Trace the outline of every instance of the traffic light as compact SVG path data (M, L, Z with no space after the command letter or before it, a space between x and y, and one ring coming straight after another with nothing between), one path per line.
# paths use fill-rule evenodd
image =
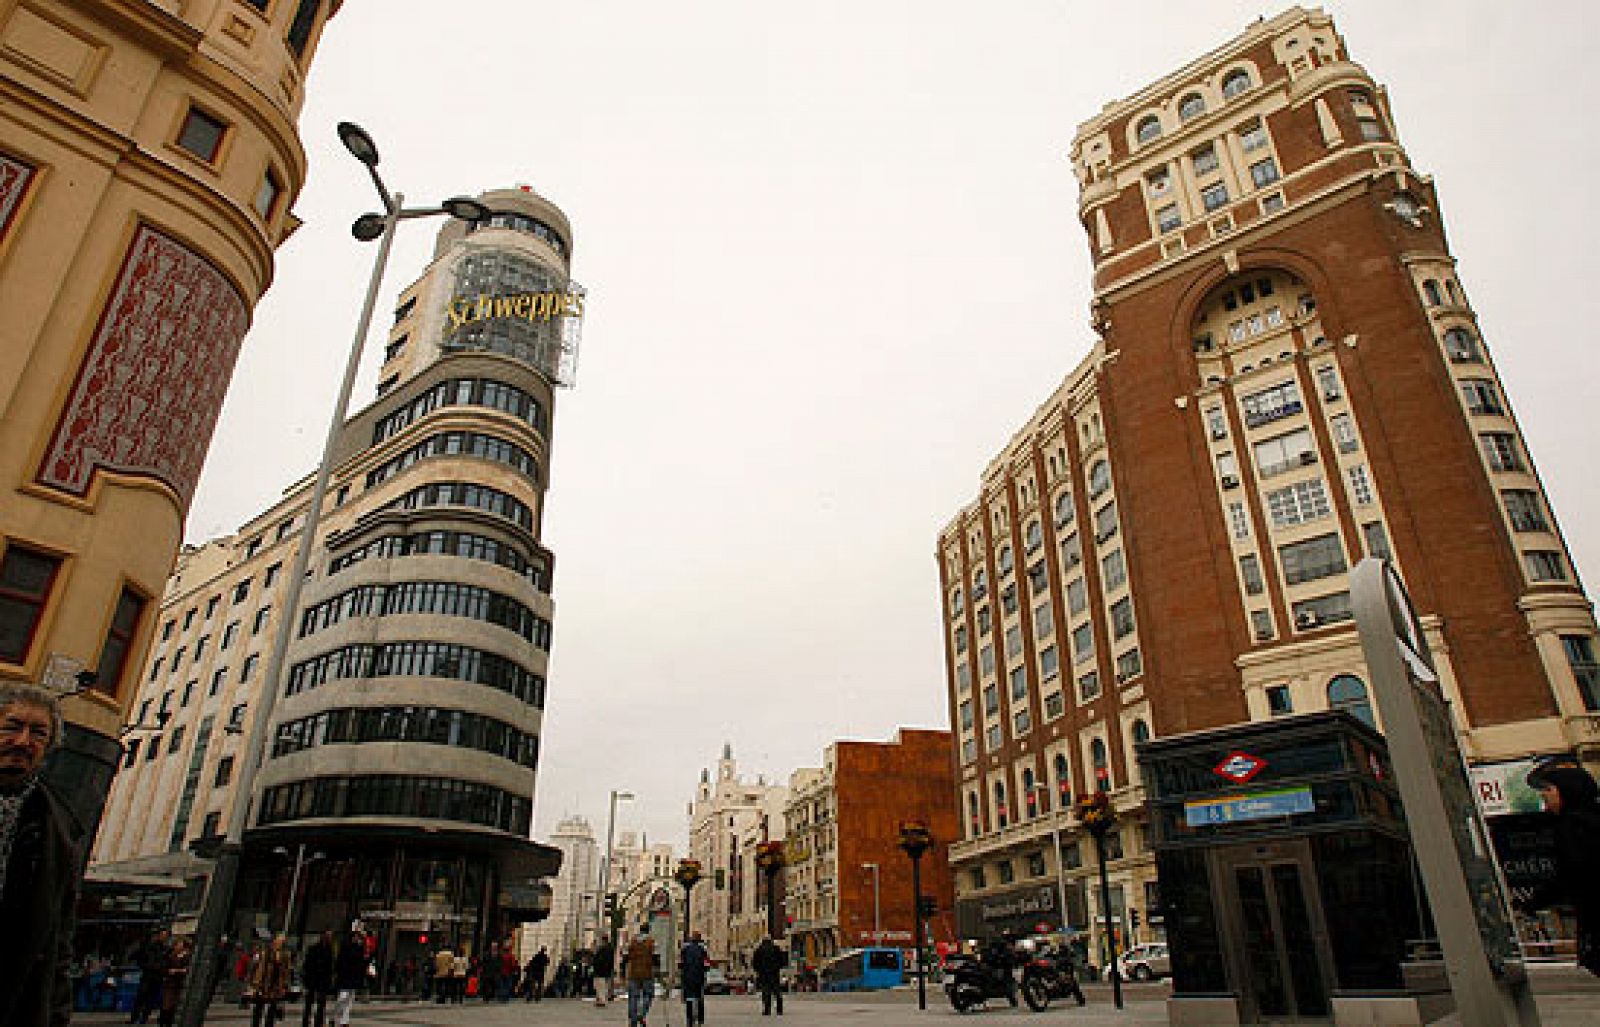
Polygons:
M1136 908L1129 908L1129 924L1132 929L1137 929L1140 925L1140 911Z
M931 917L937 914L938 910L938 906L935 897L924 896L919 899L918 912L923 917Z

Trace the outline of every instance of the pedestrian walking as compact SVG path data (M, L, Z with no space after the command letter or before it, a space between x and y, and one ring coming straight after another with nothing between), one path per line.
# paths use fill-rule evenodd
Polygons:
M334 949L332 932L324 931L316 942L307 951L302 964L302 983L304 994L304 1006L301 1027L324 1027L327 1001L334 988Z
M549 955L545 946L541 946L528 962L525 968L526 986L525 1000L537 1002L542 1001L544 990L544 982L549 963Z
M776 945L770 936L766 936L754 951L751 961L762 1002L762 1016L771 1015L775 1005L777 1015L783 1015L781 971L787 960L782 949Z
M159 1009L163 978L170 950L169 935L165 929L158 929L139 947L134 960L140 972L139 984L134 999L128 1023L133 1024L146 1024L151 1013Z
M335 1023L341 1027L349 1026L357 992L367 984L368 966L364 935L353 930L339 949L335 958L334 975L334 984L337 995L335 1010Z
M596 1006L604 1006L613 998L613 980L615 969L615 946L608 936L600 942L594 953L594 969L596 984Z
M552 981L552 990L555 997L568 997L570 993L572 968L567 959L563 957L558 962Z
M1600 976L1600 877L1594 869L1600 865L1600 785L1574 758L1562 757L1544 761L1527 774L1528 783L1539 790L1547 811L1555 816L1555 879L1539 887L1519 907L1529 914L1555 904L1569 904L1576 910L1577 964Z
M158 1024L162 1027L173 1027L174 1021L192 958L192 942L187 939L180 939L170 948L166 965L163 970L159 1006Z
M466 951L454 953L450 975L451 983L451 1001L455 1004L463 1004L466 997L467 980L471 964L471 960Z
M72 1012L70 977L71 951L83 830L79 823L39 774L47 753L61 741L62 729L58 701L52 692L31 685L0 683L0 911L5 927L0 933L0 1024L56 1025L69 1023Z
M252 1027L274 1027L283 1016L282 1003L287 994L292 973L292 959L286 947L286 935L280 934L273 938L270 946L262 951L253 969L250 982L252 1007Z
M646 1018L654 996L655 950L653 939L646 932L646 928L641 926L639 933L631 942L625 956L625 970L628 999L628 1017L629 1027L647 1027Z
M710 959L699 931L693 931L681 950L679 970L682 994L686 1012L686 1022L689 1027L705 1024L705 988Z
M436 1001L439 1005L450 1001L451 980L454 964L454 954L447 943L441 946L434 956L433 964L434 972L433 982Z

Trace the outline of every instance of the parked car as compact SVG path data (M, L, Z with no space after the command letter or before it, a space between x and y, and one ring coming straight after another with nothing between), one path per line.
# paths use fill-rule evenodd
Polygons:
M1120 960L1122 971L1126 976L1136 981L1148 981L1169 976L1171 971L1168 944L1163 942L1138 945L1128 950Z
M704 989L704 993L708 995L715 994L731 994L732 990L729 979L725 970L719 967L711 967L706 972L706 977Z

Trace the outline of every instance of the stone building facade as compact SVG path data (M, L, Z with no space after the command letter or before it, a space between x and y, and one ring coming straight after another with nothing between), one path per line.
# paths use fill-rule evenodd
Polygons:
M788 788L759 779L753 783L740 780L731 745L725 745L713 779L710 770L703 771L690 812L688 858L699 861L704 876L692 893L690 907L691 929L701 931L712 959L737 967L739 958L749 960L739 943L748 937L752 910L758 901L751 879L753 872L753 844L784 839L783 815L788 793Z
M160 602L156 640L139 673L132 734L92 856L102 870L204 875L203 849L225 829L241 762L252 749L250 708L265 687L280 688L249 828L233 932L287 925L298 935L363 920L378 927L383 959L404 958L440 941L479 947L496 940L534 903L526 882L556 873L560 853L529 841L552 635L552 554L541 541L556 386L570 379L575 338L552 296L567 295L571 229L560 209L529 189L492 190L478 197L496 216L478 227L452 221L441 230L431 266L398 300L377 399L348 419L337 442L327 506L298 610L283 611L281 598L311 490L303 481L233 535L185 553ZM267 681L263 664L279 629L292 632L281 681ZM304 870L290 909L295 876L280 854L302 847L324 856Z
M96 822L116 765L118 732L134 694L197 479L252 311L272 281L275 249L300 225L291 210L308 172L297 128L310 66L338 0L285 0L281 2L108 0L92 4L41 0L0 4L0 311L0 617L0 678L44 682L64 691L88 685L65 704L67 745L50 768L88 825Z
M519 950L523 963L542 946L548 949L553 963L579 949L593 948L601 920L598 892L601 851L587 819L575 816L562 819L546 842L561 853L561 869L556 877L547 882L553 892L548 918L524 927L520 931Z
M1136 745L1147 738L1334 707L1374 719L1348 597L1350 568L1369 554L1393 559L1422 615L1469 760L1486 764L1546 752L1600 755L1600 687L1594 658L1596 624L1451 254L1433 181L1410 164L1382 86L1350 56L1330 17L1300 7L1253 24L1242 34L1080 125L1071 153L1094 271L1093 346L984 472L979 496L948 522L937 541L963 840L952 851L965 920L971 927L1023 926L1032 919L1141 941L1160 933L1160 894L1147 844ZM1096 788L1109 792L1124 821L1113 836L1111 909L1100 909L1092 850L1069 810L1070 798Z

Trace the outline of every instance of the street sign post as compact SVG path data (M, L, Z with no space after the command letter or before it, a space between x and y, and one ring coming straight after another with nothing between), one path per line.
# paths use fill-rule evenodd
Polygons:
M1537 1027L1539 1022L1513 933L1504 891L1479 812L1425 635L1399 575L1388 561L1368 556L1352 573L1352 607L1389 749L1413 847L1440 940L1448 978L1462 1027Z

